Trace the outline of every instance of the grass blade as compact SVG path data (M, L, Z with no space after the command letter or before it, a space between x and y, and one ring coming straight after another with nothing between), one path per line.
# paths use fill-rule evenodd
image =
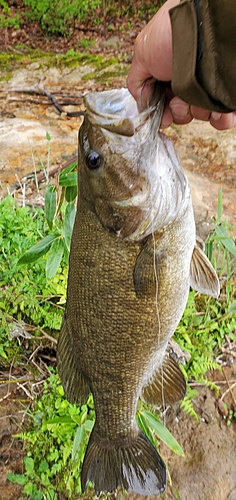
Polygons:
M149 411L145 410L141 410L141 414L146 424L152 432L154 432L158 437L160 439L173 451L177 454L181 456L184 456L184 452L183 450L179 444L165 426Z

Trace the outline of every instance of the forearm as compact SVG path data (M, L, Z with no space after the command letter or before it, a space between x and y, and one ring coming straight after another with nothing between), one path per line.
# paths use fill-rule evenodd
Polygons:
M173 46L172 80L171 84L173 92L187 102L206 109L222 112L236 111L236 9L235 0L184 0L169 11L171 19ZM196 12L196 5L198 5L198 20Z

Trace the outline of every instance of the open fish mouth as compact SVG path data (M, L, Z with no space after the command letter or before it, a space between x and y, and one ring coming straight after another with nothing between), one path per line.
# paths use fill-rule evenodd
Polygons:
M158 87L148 108L139 113L136 101L135 100L127 89L123 88L114 90L110 90L99 93L94 92L90 93L85 96L85 103L89 119L93 125L104 128L112 132L126 136L133 136L155 111L158 118L158 124L155 124L155 129L159 129L160 121L161 123L162 110L164 106L164 95L161 89Z

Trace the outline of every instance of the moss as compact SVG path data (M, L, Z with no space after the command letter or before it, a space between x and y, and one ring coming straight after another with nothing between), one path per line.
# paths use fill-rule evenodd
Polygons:
M13 77L12 73L13 72L9 72L5 75L0 76L0 82L8 82L10 79L11 81L12 75Z
M91 54L89 51L79 52L70 49L66 54L57 54L57 55L37 49L31 49L22 45L17 47L17 51L0 53L0 68L1 74L0 81L9 81L12 77L13 70L23 66L27 66L35 62L47 68L54 67L62 67L75 68L84 65L89 65L94 67L94 71L87 74L82 77L82 81L95 80L102 84L111 84L113 79L128 75L128 66L124 64L116 57L104 57L104 55L98 54Z
M94 65L97 69L103 69L113 64L119 63L118 58L112 57L105 58L104 56L92 54L88 52L80 52L68 51L68 53L64 55L60 55L56 56L56 60L59 65L67 67L74 67L79 66L82 64Z
M23 45L17 46L17 51L11 52L4 52L0 53L0 69L2 73L1 80L8 81L12 75L8 73L22 65L26 66L38 61L43 65L47 67L59 66L72 68L87 64L92 65L98 70L103 70L108 67L120 63L117 57L104 57L103 55L93 54L87 51L81 52L70 50L65 54L57 54L57 55L37 49L31 49ZM97 74L93 72L91 78L96 78ZM89 78L85 78L86 81Z
M39 60L46 59L54 58L55 56L49 53L42 52L40 49L29 49L22 52L4 52L0 53L0 67L1 71L11 71L21 65L25 66Z
M99 72L95 71L82 76L81 80L86 81L93 79L102 84L105 84L117 78L120 78L124 76L127 76L128 72L128 66L117 66L117 65L112 68L106 71Z

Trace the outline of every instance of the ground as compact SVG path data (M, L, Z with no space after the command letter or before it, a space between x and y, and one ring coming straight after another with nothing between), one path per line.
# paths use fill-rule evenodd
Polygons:
M58 54L79 47L87 41L96 40L90 48L90 53L122 58L120 69L125 69L122 76L109 77L109 85L125 85L125 80L132 54L135 37L145 23L135 16L131 28L128 19L106 19L101 28L95 28L89 24L81 25L70 39L45 36L38 26L25 25L19 30L0 30L0 51L23 55L25 59L15 63L15 70L11 72L10 79L0 82L1 112L1 176L2 184L0 197L8 190L15 193L19 200L24 197L16 183L16 174L20 181L32 172L32 160L29 145L32 136L41 154L47 158L47 145L45 139L45 129L51 134L51 167L59 166L76 154L77 134L82 118L71 118L60 116L47 100L43 102L27 102L25 95L13 91L43 83L52 93L65 92L82 96L86 90L106 88L104 83L97 84L94 79L82 80L81 74L91 73L91 67L71 68L46 68L45 64L30 61L27 48L37 48ZM162 498L188 500L236 500L236 428L233 420L228 427L215 392L201 386L194 405L199 418L199 423L177 408L166 413L166 424L184 449L185 459L171 453L163 446L161 450L164 459L167 463L172 484ZM198 228L203 238L209 232L211 216L215 214L219 187L223 185L223 202L225 215L232 224L236 220L235 175L235 131L217 132L209 125L195 122L185 127L171 127L167 132L173 139L190 180ZM6 476L8 472L22 473L23 453L21 445L11 437L20 428L25 417L25 408L31 400L22 389L22 384L8 383L9 372L4 369L0 372L1 383L0 390L0 497L5 500L18 500L22 488L7 481ZM212 373L211 377L217 381L222 395L231 387L224 399L230 408L235 408L236 392L234 382L236 375L235 350L225 361L224 371ZM26 198L36 200L36 192L32 182L26 179ZM82 104L71 109L84 109ZM25 373L19 372L16 376L24 377ZM113 28L108 31L108 25Z

